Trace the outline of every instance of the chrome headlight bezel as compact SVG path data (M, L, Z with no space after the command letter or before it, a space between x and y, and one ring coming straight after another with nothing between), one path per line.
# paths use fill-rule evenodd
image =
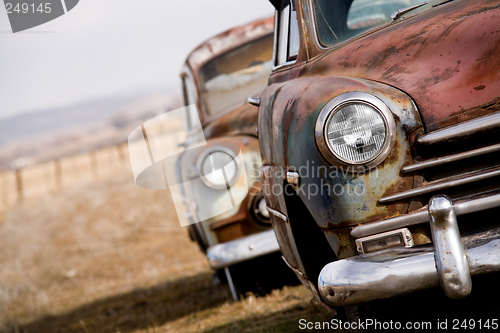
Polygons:
M396 135L396 125L392 113L386 104L378 98L370 94L361 92L350 92L338 96L327 103L323 108L319 114L315 126L315 131L316 143L321 153L326 160L333 165L341 166L352 172L358 172L373 168L382 163L388 156L394 146ZM368 159L360 162L354 162L346 160L334 152L329 146L326 127L333 115L342 108L350 104L357 104L355 103L368 105L376 110L381 116L384 122L386 133L385 140L381 148L375 155Z
M199 156L197 160L196 165L199 175L202 181L210 188L218 190L227 189L228 185L231 186L237 181L240 175L242 168L241 162L236 153L231 149L225 146L217 145L218 146L213 146L208 149L204 150ZM218 152L227 154L232 157L236 168L234 176L230 179L227 179L228 183L226 184L215 184L209 181L205 176L203 172L203 166L204 162L210 155Z

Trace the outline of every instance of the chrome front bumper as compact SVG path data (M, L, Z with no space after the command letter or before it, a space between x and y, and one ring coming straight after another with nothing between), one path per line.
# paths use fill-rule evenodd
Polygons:
M269 230L232 241L218 244L207 249L207 256L211 268L218 269L226 267L255 258L280 251L279 245L273 230Z
M433 241L433 246L418 246L411 248L388 249L380 252L362 255L333 262L325 266L319 276L318 286L322 298L331 306L346 306L399 296L441 285L446 295L452 298L461 298L467 296L471 289L471 276L492 272L500 271L500 229L491 230L474 236L470 241L461 238L458 229L455 210L451 201L447 196L442 195L431 198L428 211Z

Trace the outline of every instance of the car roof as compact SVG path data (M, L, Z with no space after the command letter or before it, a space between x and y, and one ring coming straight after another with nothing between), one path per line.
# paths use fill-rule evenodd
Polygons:
M268 18L256 20L244 25L238 26L221 33L209 39L194 49L188 56L186 60L186 63L194 73L209 60L234 48L250 41L269 34L274 31L274 17L268 17Z

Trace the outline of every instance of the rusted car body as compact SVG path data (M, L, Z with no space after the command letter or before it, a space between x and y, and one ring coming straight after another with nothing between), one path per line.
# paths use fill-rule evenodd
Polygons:
M285 260L319 301L331 308L361 304L403 295L441 285L446 295L452 298L463 298L471 292L472 276L500 270L500 222L490 216L498 216L500 203L500 138L500 2L492 0L382 1L271 0L276 9L274 67L269 86L260 97L259 136L263 165L261 175L263 190L276 234Z
M289 270L281 261L278 244L270 223L258 176L261 162L256 129L258 109L246 103L247 98L253 94L259 94L267 85L272 66L273 19L269 18L231 29L206 41L189 54L181 74L185 106L196 105L197 114L187 113L188 140L186 150L178 160L178 178L183 187L184 198L191 223L188 227L191 238L198 243L202 251L207 255L210 265L214 270L225 273L235 299L239 298L240 286L241 279L252 280L252 272L246 274L236 267L250 268L244 263L260 257L277 256L273 266ZM220 168L234 174L225 173L221 183L217 184L205 174L205 161L215 160L215 156L222 157L229 164ZM196 124L200 124L207 144L197 148ZM232 209L223 208L229 194L232 204ZM235 198L242 195L244 199L239 201ZM235 167L229 171L228 166Z

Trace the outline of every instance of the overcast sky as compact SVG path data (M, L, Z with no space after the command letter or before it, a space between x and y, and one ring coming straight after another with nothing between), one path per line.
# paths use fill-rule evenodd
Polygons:
M160 89L167 92L179 85L178 75L183 61L191 50L206 39L231 27L274 14L269 0L80 0L77 6L65 15L45 24L20 33L12 34L4 5L0 8L0 119L24 112L41 110L96 98L135 90Z

